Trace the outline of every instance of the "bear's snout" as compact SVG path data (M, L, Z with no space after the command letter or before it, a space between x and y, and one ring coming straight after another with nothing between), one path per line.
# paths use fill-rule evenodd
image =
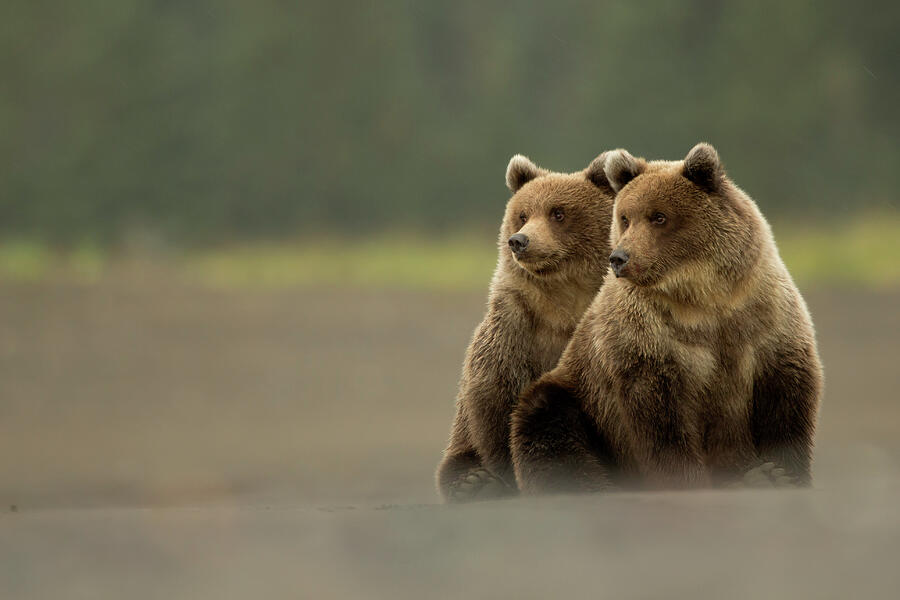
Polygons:
M611 254L609 258L609 262L616 277L620 277L623 269L629 259L629 255L622 249L616 249Z
M527 248L530 240L525 234L520 233L516 233L509 238L508 243L514 254L519 255Z

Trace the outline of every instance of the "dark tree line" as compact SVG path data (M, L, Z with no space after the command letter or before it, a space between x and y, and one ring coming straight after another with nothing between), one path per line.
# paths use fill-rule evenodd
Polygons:
M180 244L199 244L230 239L410 228L439 230L495 224L504 201L503 172L509 156L519 151L551 169L579 170L603 149L621 146L651 158L680 158L699 139L715 143L733 176L769 213L825 217L896 204L900 176L900 5L895 2L686 2L421 3L410 0L354 3L214 0L86 0L71 3L7 0L0 10L0 236L38 236L61 244L86 238L113 243L132 230L148 230Z

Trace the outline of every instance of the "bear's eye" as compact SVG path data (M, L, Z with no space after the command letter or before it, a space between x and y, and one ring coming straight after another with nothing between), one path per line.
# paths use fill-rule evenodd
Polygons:
M564 211L560 208L556 208L551 211L551 218L556 221L559 222L563 221L565 217Z
M629 222L628 218L624 215L621 216L621 221L623 228L627 228L629 224Z
M655 225L664 225L666 222L666 216L660 212L655 212L651 217L651 223Z
M519 218L520 222L524 224L527 220L527 217L525 213L523 211L521 214L520 212Z

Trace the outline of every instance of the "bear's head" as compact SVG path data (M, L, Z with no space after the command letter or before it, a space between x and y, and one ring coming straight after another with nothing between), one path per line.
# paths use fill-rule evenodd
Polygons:
M717 152L710 144L700 143L691 150L683 161L646 161L620 149L610 152L604 167L608 180L617 193L612 224L610 265L615 275L639 286L693 298L725 288L741 280L756 261L763 239L759 228L767 227L752 200L728 180Z
M501 257L513 269L541 278L564 276L587 278L601 277L606 270L606 262L609 252L609 230L614 194L603 169L606 157L605 153L598 156L584 171L568 174L550 172L537 166L525 156L517 155L511 159L506 172L506 182L513 195L508 202L499 238Z

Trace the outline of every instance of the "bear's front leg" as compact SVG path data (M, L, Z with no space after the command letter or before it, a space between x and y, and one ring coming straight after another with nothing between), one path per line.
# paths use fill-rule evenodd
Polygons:
M489 396L473 399L469 407L470 419L470 433L473 446L480 460L482 467L500 481L512 489L515 489L515 480L509 446L510 422L512 409L511 402L502 397L504 390L497 385L495 393Z
M436 480L438 492L445 503L459 503L471 501L498 498L515 494L516 490L491 474L483 465L480 457L469 439L467 420L462 406L458 406L447 448L436 472Z
M764 461L772 462L796 478L798 484L804 486L811 485L811 465L816 419L822 385L821 368L814 348L810 346L806 348L781 349L763 362L754 382L750 419L752 439L759 457Z
M567 389L545 376L523 394L513 414L511 438L510 442L518 487L522 493L532 494L547 493L575 493L603 491L611 488L607 466L609 456L601 437L590 417L582 410L580 400Z
M678 367L667 362L641 358L629 365L621 374L622 388L621 408L629 438L629 445L633 450L646 485L651 488L694 488L710 486L711 480L700 450L700 440L689 411L691 404Z
M531 331L527 316L520 308L509 306L504 309L492 309L474 336L467 358L460 390L460 405L465 414L468 440L480 459L482 466L491 474L512 489L516 487L509 445L511 416L520 394L525 387L537 377L537 368L531 355L533 339L521 332Z

